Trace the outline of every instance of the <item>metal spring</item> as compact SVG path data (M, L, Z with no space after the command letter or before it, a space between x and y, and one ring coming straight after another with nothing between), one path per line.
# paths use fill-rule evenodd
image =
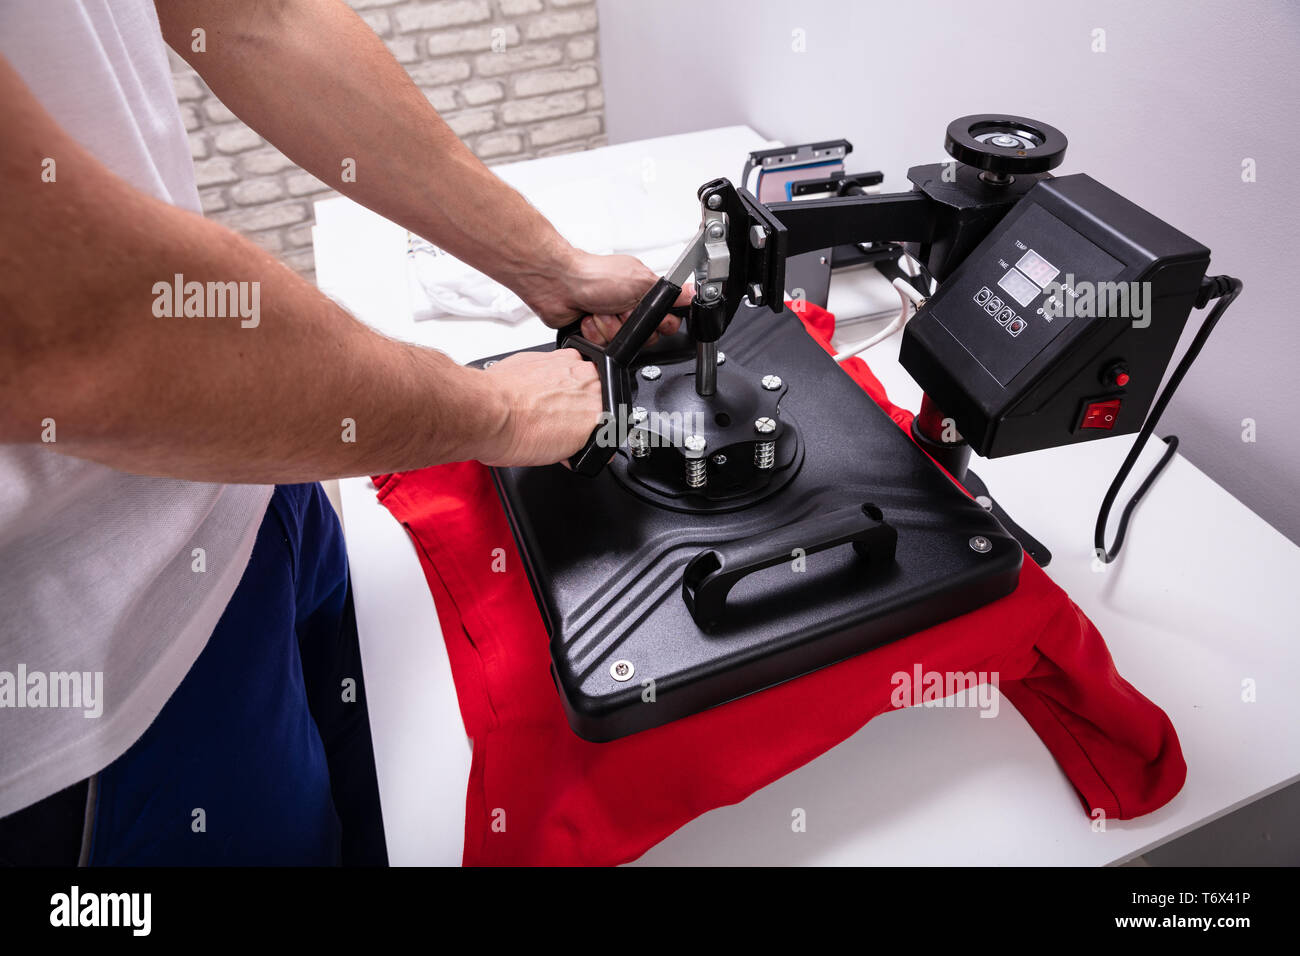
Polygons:
M697 489L705 487L707 483L707 459L701 458L686 459L686 483L688 487Z
M629 417L629 423L632 427L627 443L634 458L643 458L649 456L650 450L647 433L644 427L649 417L647 409L641 406L634 406Z
M760 470L769 470L774 466L775 456L775 440L756 442L754 448L754 466Z

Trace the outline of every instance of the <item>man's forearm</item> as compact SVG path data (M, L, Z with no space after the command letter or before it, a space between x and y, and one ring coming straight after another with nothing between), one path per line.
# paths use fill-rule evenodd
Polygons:
M368 329L267 253L219 225L140 194L101 166L57 127L0 59L1 118L13 139L0 158L0 357L0 442L47 442L55 450L100 461L123 470L203 480L271 482L373 473L496 454L510 410L491 374L460 367L439 353L394 342ZM185 282L244 283L247 304L256 288L256 327L239 316L174 316L174 296L160 292L180 274ZM39 183L41 156L58 156L58 182Z
M194 67L223 102L294 161L332 187L438 245L518 292L526 300L537 298L574 265L574 251L538 211L491 173L450 130L377 36L340 0L288 0L276 4L259 0L160 0L157 6L167 40ZM206 31L206 51L190 51L191 31L198 27ZM344 159L355 161L355 182L342 177Z

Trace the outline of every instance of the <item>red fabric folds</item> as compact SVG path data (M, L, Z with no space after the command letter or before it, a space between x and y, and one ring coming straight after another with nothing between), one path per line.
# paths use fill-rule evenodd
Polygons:
M466 805L464 864L615 864L633 859L696 816L742 799L843 741L877 715L892 709L896 673L997 672L999 687L1039 735L1077 791L1086 813L1101 809L1110 818L1130 819L1163 806L1179 792L1187 772L1176 734L1166 715L1119 676L1098 630L1041 569L1026 558L1016 592L969 614L803 677L668 725L602 745L581 740L569 727L549 673L548 637L487 469L474 462L375 478L381 500L406 528L416 548L436 603L473 756ZM855 358L843 367L901 427L910 425L911 413L892 405L865 363ZM834 317L802 302L808 332L828 348Z

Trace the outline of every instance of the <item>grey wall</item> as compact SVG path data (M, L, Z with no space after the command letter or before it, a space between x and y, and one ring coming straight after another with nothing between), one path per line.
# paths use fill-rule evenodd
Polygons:
M968 3L955 0L598 0L607 133L611 143L742 122L786 143L844 136L855 145L853 168L882 168L888 190L907 188L907 166L944 160L942 133L950 119L974 112L1007 111L1042 119L1065 131L1071 143L1062 172L1086 171L1213 249L1212 270L1240 276L1247 286L1188 376L1161 424L1160 434L1178 433L1185 456L1295 541L1300 542L1300 322L1293 310L1300 200L1291 150L1300 129L1300 4L1281 0L1236 0L1217 4L1174 0ZM1242 182L1242 162L1255 160L1257 182ZM1243 442L1243 419L1254 419L1257 441ZM1094 30L1104 29L1105 52L1093 52ZM794 51L797 29L803 31L805 52Z

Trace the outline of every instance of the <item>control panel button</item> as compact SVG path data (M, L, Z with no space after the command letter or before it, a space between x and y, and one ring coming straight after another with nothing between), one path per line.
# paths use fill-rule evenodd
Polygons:
M1013 336L1017 336L1023 331L1026 326L1025 320L1021 318L1014 318L1006 326L1008 333Z
M996 316L1003 306L1002 300L998 296L993 296L984 306L986 312L992 316Z
M986 286L980 289L974 296L974 301L978 304L982 306L987 303L992 296L992 291Z
M996 320L999 324L1004 326L1016 318L1014 311L1010 307L1005 307L996 315Z
M1131 376L1128 369L1123 362L1114 362L1105 369L1101 376L1101 380L1105 384L1118 387L1125 387L1131 380Z
M1121 399L1112 399L1092 402L1086 406L1080 424L1080 428L1112 430L1118 417L1121 405Z

